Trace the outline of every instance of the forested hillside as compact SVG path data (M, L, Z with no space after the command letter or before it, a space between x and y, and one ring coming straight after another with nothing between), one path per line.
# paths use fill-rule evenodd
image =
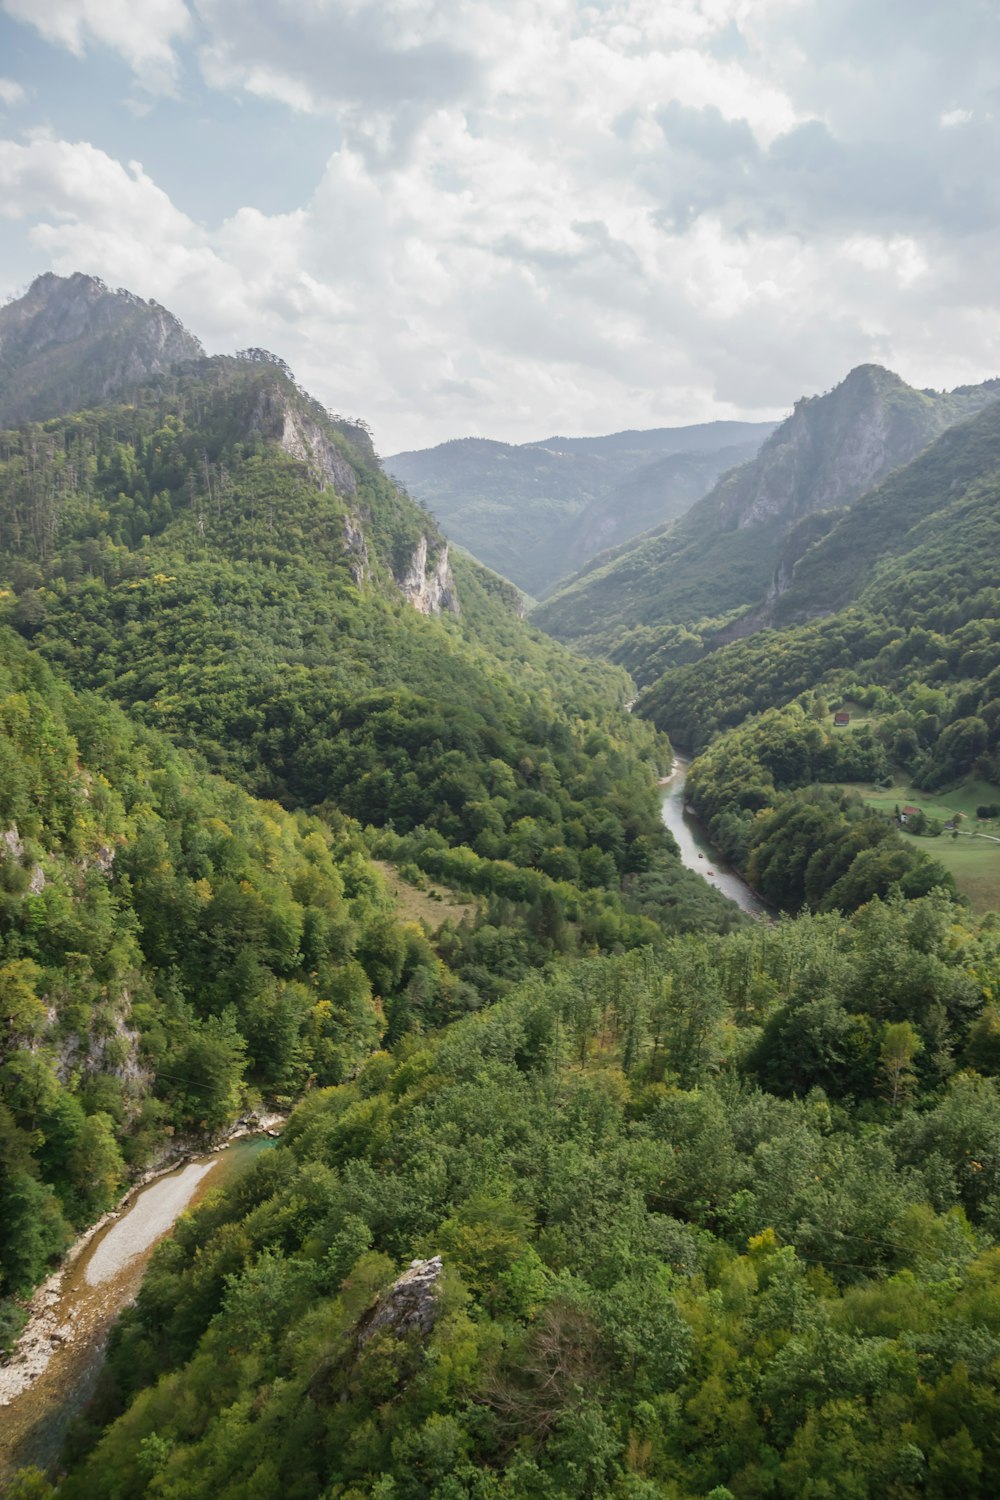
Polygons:
M161 383L140 403L25 427L0 440L0 565L10 622L76 683L115 698L143 722L203 751L216 770L290 806L330 804L364 822L406 833L422 826L486 859L536 867L553 880L617 897L624 883L658 889L658 913L707 914L714 900L677 864L660 823L654 780L666 746L619 709L628 681L617 669L585 665L520 621L515 591L471 562L451 564L441 532L380 471L365 432L326 417L272 360L206 360Z
M5 1339L17 1322L10 1296L27 1290L79 1229L116 1201L130 1171L147 1163L175 1135L218 1130L263 1097L292 1099L308 1081L342 1080L380 1042L386 1012L417 970L429 980L428 1004L454 984L420 932L402 928L359 836L344 821L312 819L251 798L95 695L73 693L6 628L0 634L0 995L3 1023L0 1091L0 1313Z
M249 1177L183 1224L161 1252L120 1332L93 1425L77 1432L73 1470L57 1491L68 1500L223 1497L401 1496L409 1500L724 1496L989 1497L996 1472L1000 1314L997 1304L998 1015L989 1000L998 965L996 924L978 932L937 897L737 933L724 940L677 939L659 962L646 952L535 977L489 1012L369 1062L353 1082L313 1095Z
M793 618L811 606L854 601L819 621L764 631L700 657L706 643L689 634L686 649L696 660L667 669L642 696L636 710L703 755L692 770L689 793L719 846L747 870L764 894L793 908L802 902L853 907L906 861L885 819L838 789L843 783L901 785L932 792L966 781L982 785L979 803L988 808L1000 779L1000 557L1000 408L994 402L972 421L953 428L920 457L852 506L800 562L776 611ZM832 726L832 710L850 703L855 724L845 732ZM930 839L908 856L919 865L942 846ZM924 882L927 870L910 870L904 880ZM851 874L849 850L864 858ZM836 790L806 793L819 782Z

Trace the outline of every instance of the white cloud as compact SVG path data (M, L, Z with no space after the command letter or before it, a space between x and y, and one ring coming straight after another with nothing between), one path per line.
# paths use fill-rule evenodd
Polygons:
M968 123L973 119L973 111L960 108L955 108L943 112L939 117L941 126L947 128Z
M14 19L31 25L47 40L82 57L91 45L103 45L118 51L134 72L140 85L154 93L175 91L178 67L175 45L190 35L193 21L183 0L65 0L3 0L3 9Z
M13 108L23 103L27 97L27 91L21 84L13 80L0 77L0 101L6 108Z
M199 33L187 33L184 7L156 0L153 35L171 58L185 35L214 88L283 102L290 116L331 119L331 156L311 196L288 213L266 214L252 201L223 222L199 224L180 211L140 165L45 135L0 144L0 213L25 223L38 256L58 270L86 269L172 306L213 349L268 344L331 406L368 416L387 451L472 431L509 438L780 411L802 392L830 387L854 363L877 358L924 385L992 374L1000 326L994 269L1000 242L1000 187L983 164L995 158L999 127L986 103L990 80L960 32L939 26L929 0L886 0L897 21L912 12L913 27L900 33L856 0L842 0L853 31L815 0L446 0L190 0ZM61 0L43 11L52 37L80 49L100 38L84 5ZM940 128L956 97L969 109L961 131ZM245 150L260 149L249 107Z

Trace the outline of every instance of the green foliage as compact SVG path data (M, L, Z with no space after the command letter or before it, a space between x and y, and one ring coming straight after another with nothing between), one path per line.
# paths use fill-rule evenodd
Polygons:
M291 1096L313 1080L326 1084L343 1078L378 1042L383 1027L371 991L392 999L386 956L406 942L357 834L253 800L95 696L74 694L7 630L0 639L0 722L5 773L0 793L0 1292L21 1293L33 1284L78 1228L112 1205L127 1176L169 1133L221 1129L263 1094Z
M580 662L517 619L512 589L470 561L455 564L461 616L425 617L403 599L398 586L423 536L433 559L444 544L437 525L384 477L358 430L335 424L271 362L213 359L161 382L132 406L76 415L5 435L0 446L0 577L6 572L10 622L75 683L120 701L139 721L199 750L215 769L257 794L296 806L322 806L403 835L426 829L486 860L538 869L579 889L607 889L614 903L634 877L653 875L635 901L670 922L674 906L697 906L721 926L729 920L723 907L679 869L660 821L654 780L667 746L619 709L630 688L622 671ZM278 446L286 421L306 431L327 465L325 476Z
M957 928L947 902L874 903L854 918L806 917L717 939L676 938L660 957L647 950L539 974L486 1012L371 1060L352 1082L314 1093L293 1115L280 1144L163 1245L115 1343L103 1402L117 1416L58 1486L66 1500L165 1495L472 1497L680 1496L825 1493L865 1497L989 1496L998 1471L1000 1316L996 1171L1000 1100L995 1078L948 1071L944 1050L960 1048L999 962L994 926ZM366 1340L370 1309L413 1255L445 1261L430 1332L388 1325ZM823 999L842 1011L854 1039L824 1093L804 1051L789 1083L790 1019ZM765 1051L784 1098L761 1088Z
M0 440L0 605L32 651L6 629L0 641L0 991L5 1215L0 1233L0 1290L19 1294L38 1278L77 1228L110 1205L128 1175L171 1135L218 1131L263 1097L279 1101L347 1077L372 1048L478 1008L550 958L663 941L661 928L732 927L736 913L680 865L660 820L654 778L668 748L652 731L619 712L628 681L618 669L587 667L522 624L509 586L472 563L458 565L462 617L426 618L403 599L398 585L423 537L434 560L444 544L436 525L380 472L366 432L323 413L273 359L249 356L191 363L121 406L25 426ZM402 925L347 813L375 826L367 841L484 897L481 914L431 944L423 930ZM251 799L250 792L296 807L321 806L323 822ZM43 655L73 682L76 695L42 663ZM289 429L302 459L279 446Z

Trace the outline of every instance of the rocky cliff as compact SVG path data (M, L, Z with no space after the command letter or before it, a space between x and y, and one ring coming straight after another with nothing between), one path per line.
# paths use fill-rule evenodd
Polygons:
M427 537L422 534L407 567L397 582L404 597L422 614L439 614L446 611L456 615L460 613L457 591L449 560L448 543L443 543L436 555L430 555Z
M413 1330L423 1335L430 1333L438 1314L438 1284L443 1268L441 1256L435 1256L430 1259L412 1261L409 1267L383 1295L373 1309L362 1318L356 1330L356 1342L360 1348L380 1332L388 1332L398 1339Z
M1000 381L945 392L912 389L896 375L873 364L857 367L833 391L798 401L791 415L771 434L754 459L722 477L714 488L672 525L647 534L582 571L532 616L536 623L558 637L623 661L641 680L647 655L658 647L660 630L677 625L688 626L729 615L723 638L749 633L767 622L770 609L788 585L794 565L836 516L897 468L908 463L950 427L976 414L1000 396ZM731 621L736 612L753 612L736 625Z
M876 365L857 366L837 387L823 395L799 400L790 416L763 445L757 457L730 476L717 490L722 521L744 528L777 518L793 523L805 514L847 506L893 469L909 461L948 427L979 410L997 394L988 385L953 394L914 390L895 374Z
M357 489L357 477L351 464L318 423L295 405L286 389L276 381L274 385L265 385L258 395L251 421L252 430L257 434L276 443L292 457L304 463L315 480L322 486L328 485L344 496L353 496Z
M96 278L77 272L67 278L48 273L37 277L23 297L0 309L0 426L12 426L26 420L41 420L68 410L81 409L127 393L180 362L202 356L201 343L165 308L125 291L112 291Z

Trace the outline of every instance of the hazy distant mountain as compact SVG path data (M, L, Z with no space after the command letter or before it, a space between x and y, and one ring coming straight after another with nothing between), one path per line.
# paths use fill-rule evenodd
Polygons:
M725 476L678 521L622 547L600 566L587 568L534 614L535 623L559 637L624 660L643 676L642 652L653 646L658 628L687 625L757 605L782 590L796 561L832 522L834 513L849 505L898 466L909 461L950 426L972 415L996 398L1000 389L994 381L945 393L916 390L882 367L867 365L856 368L832 392L798 401L792 415L773 432L753 460Z
M26 420L37 420L93 405L128 392L181 361L202 356L202 344L166 309L124 290L110 291L101 280L78 272L66 278L48 272L35 279L24 296L0 309L0 426L11 426Z
M752 458L761 446L759 440L703 452L690 451L670 454L633 471L609 493L594 500L576 521L566 555L567 572L575 572L602 552L627 542L641 533L661 526L679 517L707 492L721 475Z
M755 452L775 424L724 421L581 438L552 437L537 443L514 445L478 438L455 440L427 449L395 454L385 460L386 469L432 510L453 539L533 595L542 596L596 552L682 513L726 468ZM686 461L654 472L663 461L682 454Z

